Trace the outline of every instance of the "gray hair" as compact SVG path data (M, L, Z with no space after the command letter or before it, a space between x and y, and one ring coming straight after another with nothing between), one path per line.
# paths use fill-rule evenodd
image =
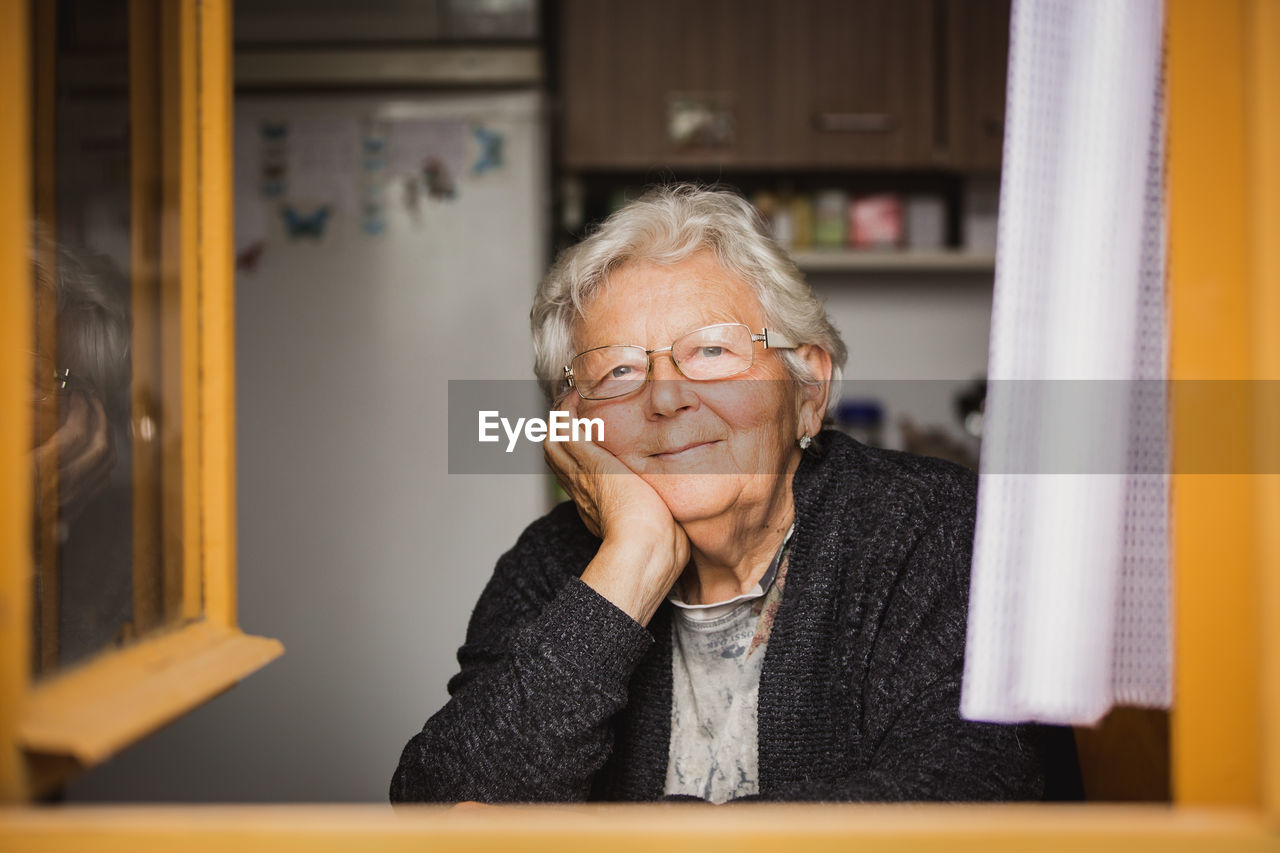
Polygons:
M45 227L36 224L33 237L34 285L56 304L57 340L56 366L60 370L69 370L77 385L101 398L109 421L120 428L128 424L130 412L131 362L131 333L129 311L125 295L127 287L118 269L105 257L53 241ZM53 260L54 269L45 268L44 258Z
M685 183L654 188L615 212L584 240L562 252L538 288L531 313L536 377L549 402L557 400L567 388L562 369L573 358L573 328L584 312L584 306L616 270L636 261L675 264L701 251L711 250L722 267L751 286L764 310L767 326L799 345L812 344L826 351L832 361L833 373L828 406L833 406L848 348L792 260L772 238L756 209L738 194ZM778 351L793 380L808 384L816 383L802 358L791 350Z

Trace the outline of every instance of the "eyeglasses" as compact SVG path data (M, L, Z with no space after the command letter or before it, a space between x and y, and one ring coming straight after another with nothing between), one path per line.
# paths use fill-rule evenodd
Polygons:
M593 348L577 355L563 368L566 381L584 400L602 400L615 398L634 392L644 385L652 370L652 355L669 351L673 362L679 372L688 379L702 381L725 379L746 371L753 365L754 343L761 342L768 349L794 349L795 345L778 333L765 329L756 335L745 324L725 323L700 328L683 335L669 346L650 350L638 345L612 345Z
M56 372L52 386L41 388L38 383L33 383L35 403L45 403L50 399L60 390L87 390L91 387L78 376L74 376L68 368Z

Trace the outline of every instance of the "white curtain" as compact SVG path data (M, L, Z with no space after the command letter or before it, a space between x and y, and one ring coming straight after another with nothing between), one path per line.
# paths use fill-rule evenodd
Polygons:
M1166 361L1163 188L1162 0L1014 0L1011 27L1009 74L987 405L961 714L973 720L1087 724L1099 720L1113 704L1167 707L1170 701L1171 658L1165 391Z

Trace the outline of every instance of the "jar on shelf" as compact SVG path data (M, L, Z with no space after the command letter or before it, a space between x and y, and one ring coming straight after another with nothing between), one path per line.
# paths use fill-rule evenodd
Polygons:
M844 190L830 189L817 193L814 202L814 215L813 242L815 247L838 249L845 247L847 238L846 221L848 202L848 195Z

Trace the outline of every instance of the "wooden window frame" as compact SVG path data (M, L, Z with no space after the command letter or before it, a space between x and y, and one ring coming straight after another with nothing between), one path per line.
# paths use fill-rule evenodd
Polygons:
M1280 851L1280 524L1280 474L1252 476L1178 475L1173 488L1177 690L1172 729L1174 805L1170 806L1045 805L761 806L724 809L662 805L472 809L404 809L394 815L384 806L11 809L0 813L0 840L7 849L82 850L302 850L479 850L536 849L705 850L709 841L725 849L771 851L797 843L807 850L984 851L1061 850L1185 851ZM1170 245L1171 362L1174 378L1280 379L1280 200L1280 4L1272 0L1167 0ZM28 708L24 571L28 570L29 486L14 463L23 458L30 425L3 418L0 422L0 545L4 554L0 569L0 736L0 785L10 801L23 796L24 758L12 742ZM234 633L230 527L230 387L218 384L217 451L201 450L215 475L202 482L201 500L214 503L217 535L203 540L209 629ZM23 282L29 276L25 240L29 200L23 169L8 169L17 179L0 193L0 280ZM25 43L4 33L25 33L25 2L5 0L0 28L0 87L25 78ZM1261 471L1280 471L1280 413L1272 409L1245 426ZM0 340L25 339L30 289L8 287L0 299ZM26 163L26 111L14 107L15 122L0 125L0 164ZM229 333L229 245L208 273L219 276L225 293L211 317ZM0 403L15 404L25 392L23 372L0 363ZM1174 442L1205 425L1174 391ZM214 19L224 52L228 10L224 0L188 3ZM229 179L206 200L209 216L226 223ZM229 336L203 355L230 380ZM227 73L227 52L214 62L211 80Z
M237 628L234 511L234 407L230 31L228 0L132 0L131 34L146 33L143 62L134 53L134 73L161 70L161 85L131 103L135 128L159 121L155 138L134 132L134 288L162 301L158 335L140 332L140 345L179 355L166 360L157 381L177 407L166 419L182 430L182 441L164 444L180 448L164 465L179 475L164 478L165 503L180 506L178 532L164 544L165 587L181 592L151 623L158 626L127 647L108 651L35 682L30 671L31 484L27 460L31 425L6 417L0 431L4 477L0 500L4 554L0 569L0 771L0 800L14 803L38 797L223 691L279 655L283 647L275 640L245 635ZM0 27L6 118L0 160L7 173L0 216L1 312L5 344L0 383L5 411L26 411L29 370L18 361L31 338L30 233L32 177L30 133L30 27L34 4L29 0L3 0Z

